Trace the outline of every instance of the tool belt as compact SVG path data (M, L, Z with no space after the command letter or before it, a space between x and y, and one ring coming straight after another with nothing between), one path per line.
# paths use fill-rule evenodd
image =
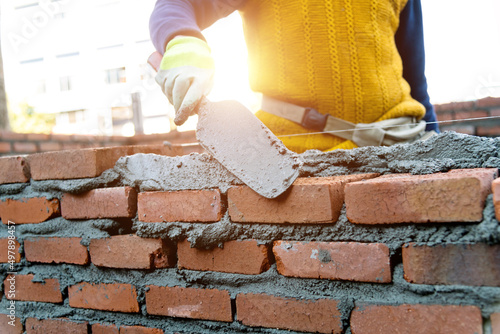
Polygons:
M415 117L400 117L372 123L360 123L356 124L340 119L328 114L324 115L319 113L316 109L302 107L275 99L264 95L262 99L262 106L261 110L294 122L299 124L307 129L318 132L325 132L352 141L360 147L365 146L388 146L400 143L406 143L430 138L435 132L425 132L426 122L422 120L418 122Z

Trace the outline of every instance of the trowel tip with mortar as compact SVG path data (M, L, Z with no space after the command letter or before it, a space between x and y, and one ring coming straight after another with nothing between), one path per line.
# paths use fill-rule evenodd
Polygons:
M199 142L210 154L239 179L259 194L267 198L274 198L286 191L298 176L302 164L297 155L286 148L282 142L249 110L238 101L228 101L212 102L204 98L199 105L198 112L199 117L197 126L196 135Z

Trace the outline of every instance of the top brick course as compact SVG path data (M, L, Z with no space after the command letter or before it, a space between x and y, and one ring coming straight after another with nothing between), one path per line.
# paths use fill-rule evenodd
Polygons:
M388 175L367 181L351 183L346 186L346 211L348 219L354 223L363 224L416 223L439 222L481 222L486 196L491 192L491 183L498 175L498 169L453 170L447 173L439 173L427 175Z
M31 177L35 180L60 179L68 179L87 178L99 176L104 171L113 167L118 159L123 156L132 155L138 153L149 153L173 156L182 154L181 148L175 146L166 148L163 146L124 146L120 147L88 149L40 153L29 156L29 161L31 169Z

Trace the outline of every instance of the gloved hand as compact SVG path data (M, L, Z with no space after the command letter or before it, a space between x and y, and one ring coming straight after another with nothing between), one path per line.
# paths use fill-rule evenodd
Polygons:
M157 83L161 86L162 90L174 107L175 111L175 117L174 121L176 125L181 125L186 121L188 117L196 113L196 108L202 97L208 94L212 88L213 84L214 68L214 61L210 54L210 49L206 42L198 38L187 36L177 36L168 43L156 77Z

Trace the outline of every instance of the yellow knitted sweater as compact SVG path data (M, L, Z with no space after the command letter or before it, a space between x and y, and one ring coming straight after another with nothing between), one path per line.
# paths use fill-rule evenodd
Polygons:
M278 99L305 107L313 107L323 114L328 114L355 123L368 123L403 116L423 117L426 109L410 96L410 88L402 75L402 62L395 45L394 36L399 24L399 15L407 0L249 0L241 12L249 55L250 84L253 90ZM302 152L308 149L330 150L340 148L355 148L354 143L329 134L319 134L294 137L280 137L288 148L297 152ZM259 110L257 115L275 134L282 135L312 132L295 123Z

